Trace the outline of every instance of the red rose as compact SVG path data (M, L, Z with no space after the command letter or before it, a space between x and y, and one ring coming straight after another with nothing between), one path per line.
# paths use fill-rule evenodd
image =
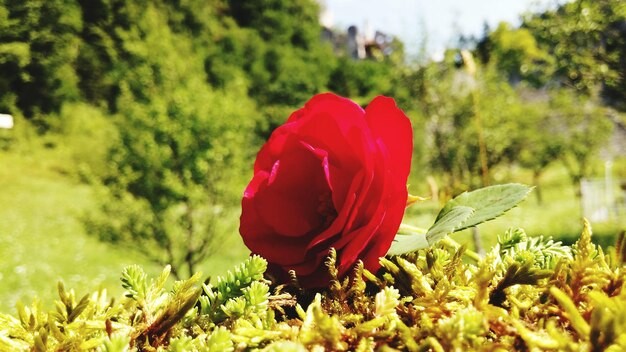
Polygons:
M295 270L303 287L320 287L328 284L328 274L323 262L331 247L336 248L339 276L345 275L360 258L367 269L373 271L379 269L379 258L386 254L401 223L407 200L406 183L410 168L412 149L412 128L408 119L391 98L380 96L374 99L365 110L351 100L327 93L314 96L303 108L293 113L285 124L276 129L258 153L254 167L254 175L243 194L240 233L251 251L264 257L282 278L290 270Z

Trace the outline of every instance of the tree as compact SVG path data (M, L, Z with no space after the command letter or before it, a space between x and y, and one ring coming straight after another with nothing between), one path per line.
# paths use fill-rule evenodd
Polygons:
M312 0L266 0L248 1L228 0L227 12L242 30L235 34L237 38L226 35L220 43L239 65L225 65L232 69L238 66L250 80L249 94L258 102L266 121L257 127L258 136L266 139L273 129L285 120L288 115L273 115L277 112L284 112L302 105L313 95L328 89L330 75L335 65L336 59L330 46L321 41L321 27L319 23L319 4ZM207 66L221 65L223 60L218 53L207 62Z
M517 83L523 80L530 83L533 87L540 87L546 84L550 79L554 69L553 58L545 51L539 47L531 31L526 28L520 28L514 29L507 23L503 22L498 25L496 30L490 33L482 41L489 41L489 51L482 55L486 62L491 62L502 72L507 75L510 82Z
M39 114L58 112L63 102L79 99L80 95L77 84L78 78L73 67L76 60L78 46L80 42L79 33L82 26L80 7L72 0L31 1L9 0L0 3L0 110L12 112L18 109L29 119L38 119L39 127L46 128L45 122Z
M228 0L229 13L241 27L254 28L265 41L284 45L288 44L297 48L312 49L320 45L319 4L312 0L266 0L248 1Z
M449 60L439 64L431 64L421 68L412 88L420 105L423 116L427 117L425 128L423 143L427 145L430 152L428 156L428 163L431 170L443 173L447 181L448 193L456 193L461 189L465 189L472 176L466 158L468 145L464 142L463 129L470 122L472 114L472 105L467 89L458 89L457 83L461 85L468 82L466 75L456 70Z
M543 204L543 198L542 189L540 183L543 172L551 163L558 160L564 151L564 139L558 137L562 130L560 117L550 112L550 108L546 102L527 99L523 107L518 133L520 137L520 147L518 153L515 159L521 166L531 171L533 176L533 185L536 187L534 191L539 205Z
M372 60L356 60L345 56L338 59L338 64L332 74L329 84L329 88L333 91L341 95L354 98L362 97L368 101L376 95L385 94L389 94L393 87L393 81L392 66L385 62L381 62Z
M558 134L552 138L558 138L562 146L563 151L560 155L560 160L566 168L579 197L580 195L580 181L585 177L590 176L592 169L592 163L600 148L606 144L612 132L613 124L608 117L608 109L599 105L590 99L567 90L560 90L553 93L550 103L550 111L553 119L558 122Z
M530 29L539 44L547 50L556 59L556 77L567 85L582 93L591 94L600 91L610 104L622 109L626 109L626 43L626 4L621 0L577 0L560 5L556 10L547 11L541 14L527 17L524 21L523 27Z
M511 162L516 156L522 142L519 137L520 122L523 118L523 106L516 92L492 65L477 68L477 76L472 76L464 70L455 67L454 53L450 52L447 60L439 64L432 64L425 68L417 92L424 116L428 117L424 142L428 145L431 170L444 173L448 179L448 185L452 193L481 185L482 164L480 156L479 132L475 114L480 114L484 140L485 157L488 169Z
M176 276L181 277L193 274L197 266L216 248L216 231L220 221L239 198L243 172L243 161L250 157L246 144L254 140L251 134L255 122L254 105L245 95L245 91L232 90L227 92L213 89L208 85L202 55L196 55L194 45L182 35L173 32L168 25L168 12L158 5L148 4L139 9L130 4L137 15L129 29L117 29L124 49L124 60L115 63L120 92L116 102L120 142L110 153L110 173L102 177L108 191L102 205L102 214L92 218L90 223L102 239L121 244L130 244L161 264L170 263Z

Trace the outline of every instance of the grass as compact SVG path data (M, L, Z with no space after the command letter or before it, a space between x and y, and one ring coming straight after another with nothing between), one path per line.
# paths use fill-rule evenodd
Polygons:
M87 291L103 286L116 288L119 275L124 266L136 262L144 265L148 271L156 272L156 268L124 248L113 248L86 234L79 220L82 211L94 207L95 201L88 186L82 185L51 169L50 158L55 158L51 151L44 151L31 155L24 153L17 154L0 153L0 256L2 260L0 264L0 310L5 311L11 310L17 300L29 301L39 294L44 301L49 301L55 294L55 282L60 279L68 286Z
M18 300L29 302L38 296L47 307L56 299L56 282L61 279L66 287L75 289L78 295L105 286L114 296L122 293L119 277L124 267L131 264L141 264L147 273L154 276L163 269L128 247L107 245L86 233L80 219L85 212L95 208L97 203L91 188L68 173L65 164L68 160L64 151L60 149L48 149L34 146L17 152L0 152L0 311L15 313L15 304ZM200 270L208 276L223 273L248 255L234 226L231 230L232 235L224 238L216 256L212 257L200 266Z

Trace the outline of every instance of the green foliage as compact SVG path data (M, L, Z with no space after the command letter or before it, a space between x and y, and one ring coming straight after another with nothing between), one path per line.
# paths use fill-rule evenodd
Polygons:
M68 291L60 284L56 311L46 313L37 302L30 306L18 305L18 317L0 313L0 347L10 350L58 350L91 349L102 351L212 351L261 350L265 351L344 350L366 351L389 348L412 351L429 350L437 351L454 350L484 351L517 349L565 351L617 351L624 348L626 298L623 289L625 274L623 263L591 242L591 227L585 222L585 228L578 242L571 248L549 240L529 237L520 229L511 230L499 237L499 244L475 265L463 261L464 249L437 246L404 255L381 259L382 269L375 275L363 269L361 262L356 266L354 277L337 280L336 254L331 250L327 263L332 280L329 289L313 292L305 292L294 287L298 303L290 313L285 309L294 306L293 296L281 292L285 286L271 287L261 277L268 263L254 255L224 277L218 277L216 287L205 283L202 295L198 274L186 281L176 282L170 292L164 288L169 268L156 280L149 280L140 267L132 266L124 270L121 280L128 293L119 300L109 300L104 291L88 294L78 301L73 291Z
M15 113L21 111L29 118L39 118L38 124L42 127L47 127L39 114L57 111L63 102L75 100L81 96L78 90L78 78L73 68L78 52L77 48L80 43L78 35L82 28L81 10L77 3L71 0L60 0L56 1L3 1L0 5L0 70L0 111Z
M461 226L469 220L471 220L476 210L472 207L461 205L446 208L444 207L433 224L428 230L425 236L429 244L433 244L447 235L461 229Z
M207 85L202 58L194 54L195 45L168 25L168 17L161 5L147 5L137 8L128 3L129 8L143 11L135 15L133 27L118 30L116 34L122 41L126 57L115 69L120 91L116 103L116 124L119 130L119 141L110 148L106 172L98 176L109 190L104 192L102 214L94 214L89 221L90 228L103 239L117 243L124 242L133 243L146 254L161 264L170 263L175 276L180 277L193 274L195 267L215 249L215 231L220 225L219 221L234 203L238 195L234 192L244 181L241 176L243 164L251 155L241 147L252 138L254 118L239 119L253 109L253 102L240 96L237 91L228 92L215 90ZM118 220L111 222L112 216Z
M119 143L119 133L118 128L107 113L102 109L86 103L64 103L58 114L50 115L47 121L49 128L48 143L55 145L59 152L66 154L69 160L65 166L65 171L73 175L78 175L82 180L92 181L99 175L107 174L109 168L107 164L108 153L111 148Z
M270 0L242 2L229 0L228 3L231 14L240 26L254 28L264 40L284 44L288 44L307 49L311 46L315 46L319 38L319 23L318 18L319 6L316 2L309 0L298 0L294 1L282 0Z
M473 170L467 170L468 166L474 169L476 158L472 156L468 149L475 144L475 138L467 138L463 129L471 126L471 102L468 98L468 89L472 88L473 83L466 74L459 73L448 64L440 64L438 65L429 65L418 71L419 76L415 80L414 87L415 95L419 103L419 107L427 119L424 134L424 140L420 143L426 145L430 152L427 160L429 169L435 172L444 174L451 179L447 183L452 187L457 187L460 182L467 182Z
M593 158L609 139L613 130L613 124L609 118L610 110L601 106L592 100L566 91L557 91L554 95L550 105L552 114L556 115L555 119L559 132L554 136L563 147L560 160L565 166L573 183L577 185L582 178L588 177L591 173Z
M429 65L421 69L420 76L416 83L416 95L419 99L418 107L426 118L424 136L419 143L426 145L428 166L436 174L442 175L447 196L453 196L468 189L486 185L480 177L482 170L480 155L481 148L479 134L482 133L486 164L489 170L516 162L521 151L528 147L525 138L525 133L532 133L536 126L531 129L520 128L527 120L528 111L534 107L524 102L520 93L507 83L501 74L491 66L478 66L474 75L464 69L456 69L451 50L449 61Z
M474 210L468 218L458 222L454 230L459 231L479 224L488 220L496 218L514 207L528 196L531 190L529 187L521 184L510 183L505 185L496 185L483 188L470 192L465 192L451 200L443 207L437 216L435 223L444 218L450 212L458 207L466 207Z
M397 96L392 92L394 85L391 79L396 76L393 71L393 66L387 62L370 60L356 61L347 57L342 57L338 59L338 64L332 74L329 88L338 94L350 97L360 97L369 102L376 95L382 95Z
M280 103L295 106L303 104L313 95L325 90L329 77L329 63L333 64L330 51L324 50L329 48L322 48L318 51L309 52L304 50L287 46L275 46L266 51L265 60L270 79L263 88L257 85L252 90L258 92L257 97L262 104Z
M559 241L555 241L550 238L544 238L543 236L531 237L527 235L523 229L517 228L506 231L502 236L498 236L498 244L500 251L500 256L521 262L529 260L536 266L542 269L553 269L561 258L572 259L572 254L570 248L564 245Z
M438 215L433 225L426 231L402 225L387 254L392 255L398 255L429 247L443 239L446 235L472 227L497 217L514 207L520 202L525 199L531 189L525 185L517 184L506 184L487 187L470 192L466 192L447 202Z
M218 277L217 282L215 287L210 284L203 284L204 295L200 296L200 313L207 315L212 322L220 322L227 318L237 318L251 311L265 311L267 303L268 286L260 282L267 267L267 262L259 256L253 255L240 265L235 268L234 272L229 271L225 277Z
M474 209L469 218L460 222L455 227L455 231L457 231L474 226L488 220L494 219L514 207L520 202L525 199L532 189L522 184L506 184L504 185L496 185L483 188L470 192L466 192L449 201L440 212L436 219L435 224L447 214L454 209L458 207L468 207Z
M329 46L320 41L321 31L318 18L319 5L315 1L305 0L291 1L276 0L262 1L227 1L227 14L231 16L225 20L225 30L219 33L215 42L210 44L209 54L204 62L210 81L218 86L229 88L236 84L243 85L258 104L264 118L257 126L257 133L264 139L268 137L270 132L284 121L293 109L300 106L313 95L328 89L330 75L336 60Z
M504 22L499 24L495 31L491 32L487 38L489 49L484 55L489 56L489 61L493 60L498 69L507 74L510 81L514 82L522 80L529 82L536 87L540 87L546 84L550 78L554 70L553 58L548 53L538 46L537 41L530 30L526 28L513 29L509 24Z
M186 277L216 248L215 234L229 226L253 156L263 139L298 106L315 94L325 90L336 60L330 48L320 41L319 6L315 1L230 2L217 0L206 2L135 2L65 0L61 1L7 1L0 4L0 110L35 122L43 130L48 130L49 145L64 150L73 159L63 170L93 184L102 201L101 211L91 213L86 222L88 231L109 242L131 244L160 265L171 263L174 276ZM14 140L1 130L2 148L7 148Z
M587 0L578 0L562 4L558 9L549 11L537 16L528 16L525 20L524 26L531 30L539 43L543 47L553 56L556 63L556 75L572 84L578 90L584 92L593 92L599 89L603 89L603 93L614 104L623 108L624 88L624 48L626 44L625 40L623 22L626 18L626 7L622 1L614 0L591 1Z

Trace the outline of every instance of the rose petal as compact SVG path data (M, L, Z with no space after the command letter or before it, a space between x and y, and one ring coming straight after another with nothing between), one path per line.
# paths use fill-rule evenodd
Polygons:
M342 115L340 119L322 111L316 115L312 113L298 120L298 136L307 143L315 147L328 151L329 164L331 179L331 184L333 188L333 203L336 209L342 209L353 176L357 171L363 169L368 170L372 168L371 155L375 147L369 134L369 128L366 123L362 111L352 111L351 114Z
M254 166L254 172L256 173L262 170L267 171L271 170L272 167L275 162L280 156L286 148L286 144L294 144L293 124L285 124L276 129L272 134L269 139L261 148L257 155Z
M386 214L384 207L381 207L380 211L376 215L376 217L371 219L365 226L343 236L333 245L341 254L339 258L339 274L343 275L351 268L352 268L358 258L363 258L362 252L372 239L380 236L379 230Z
M398 178L397 182L405 184L410 170L412 150L413 150L412 129L410 121L403 112L396 105L394 99L382 96L378 96L367 106L365 115L368 124L374 137L381 140L388 152L387 157L387 167L393 170L393 176Z
M323 93L321 94L317 94L308 101L303 108L296 111L288 118L287 123L295 122L303 117L319 114L321 112L330 114L339 118L340 119L355 113L363 115L364 111L361 106L349 99L341 97L332 93Z
M331 194L330 187L324 165L327 165L327 159L320 150L317 154L302 144L297 144L284 153L279 160L275 162L266 187L260 187L255 196L255 206L258 213L265 223L273 228L277 234L294 237L304 235L313 230L322 230L325 220L319 209L321 201L320 197Z
M340 210L336 218L329 227L318 235L314 236L310 243L308 244L307 249L310 250L319 245L324 245L322 243L343 232L344 229L348 220L348 217L352 212L354 208L354 204L357 198L357 193L361 189L364 178L364 171L360 171L354 178L343 206ZM328 249L331 247L327 245L324 249Z
M256 210L254 203L254 196L258 191L258 189L266 184L269 177L268 173L264 171L256 173L244 192L244 196L242 200L242 213L240 217L240 231L245 241L246 237L262 236L272 232L272 229L265 223Z
M264 258L270 262L284 266L294 265L300 263L305 259L306 253L306 246L308 242L307 238L279 236L269 233L262 236L244 236L244 242L249 249L254 253L261 254Z

